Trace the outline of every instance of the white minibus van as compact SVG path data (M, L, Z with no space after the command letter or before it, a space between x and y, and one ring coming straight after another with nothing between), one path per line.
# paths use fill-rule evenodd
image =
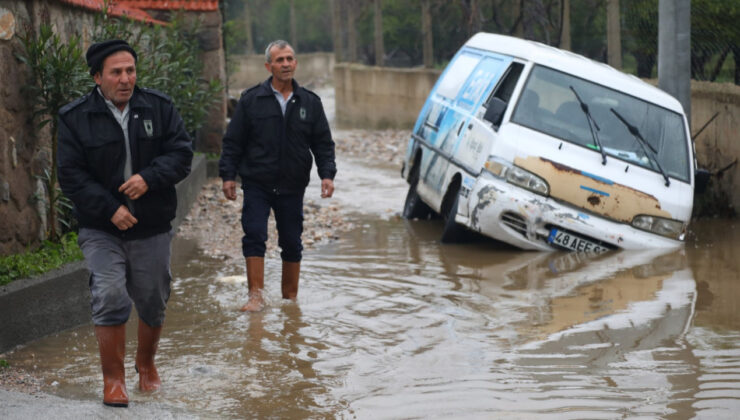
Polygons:
M436 212L444 218L443 242L457 242L465 228L523 249L538 250L560 249L598 253L614 249L634 249L681 246L692 212L696 165L687 119L677 99L637 78L571 52L512 37L482 33L473 36L452 59L431 92L420 113L407 147L402 173L410 185L403 212L405 218L425 218Z

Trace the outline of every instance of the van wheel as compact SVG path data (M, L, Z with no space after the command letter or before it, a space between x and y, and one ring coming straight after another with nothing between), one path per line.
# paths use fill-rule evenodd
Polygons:
M459 194L456 193L454 201L445 215L444 213L444 226L441 238L441 243L459 243L464 242L467 236L465 227L455 222L455 217L457 213L459 202Z
M415 169L415 173L411 177L411 181L404 205L402 217L406 219L428 219L432 213L431 208L425 203L421 199L418 194L416 189L418 182L418 169Z

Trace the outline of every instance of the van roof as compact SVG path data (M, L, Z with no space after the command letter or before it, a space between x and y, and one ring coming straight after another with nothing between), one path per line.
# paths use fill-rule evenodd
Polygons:
M465 43L467 47L503 54L540 64L589 80L595 81L605 86L613 86L626 93L683 114L683 109L679 101L672 96L654 86L649 84L634 76L623 73L606 64L594 61L578 54L536 42L514 37L480 32L476 34Z

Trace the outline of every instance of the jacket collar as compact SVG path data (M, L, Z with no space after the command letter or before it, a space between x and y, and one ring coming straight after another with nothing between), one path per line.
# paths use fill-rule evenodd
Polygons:
M90 99L87 102L84 109L85 112L107 112L108 110L105 100L97 90L98 88L96 84L88 94ZM134 86L133 94L129 101L130 109L145 108L150 108L153 106L147 100L138 86Z
M260 96L270 96L274 95L271 84L273 78L272 76L260 84L260 92L257 94ZM302 88L295 79L292 79L293 95L298 97L302 96Z

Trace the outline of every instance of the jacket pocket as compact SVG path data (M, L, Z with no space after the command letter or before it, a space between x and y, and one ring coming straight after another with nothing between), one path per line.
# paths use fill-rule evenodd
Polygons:
M123 174L123 164L125 163L124 146L124 141L121 133L121 139L109 133L94 134L81 137L81 142L83 146L86 159L90 165L90 169L94 177L107 188L112 188L114 184L120 181Z
M248 160L252 163L268 164L276 161L279 157L280 140L283 135L281 132L283 123L283 119L279 109L276 110L269 106L264 109L259 109L255 110L254 115L250 123L252 128L246 140L248 142L247 149Z

